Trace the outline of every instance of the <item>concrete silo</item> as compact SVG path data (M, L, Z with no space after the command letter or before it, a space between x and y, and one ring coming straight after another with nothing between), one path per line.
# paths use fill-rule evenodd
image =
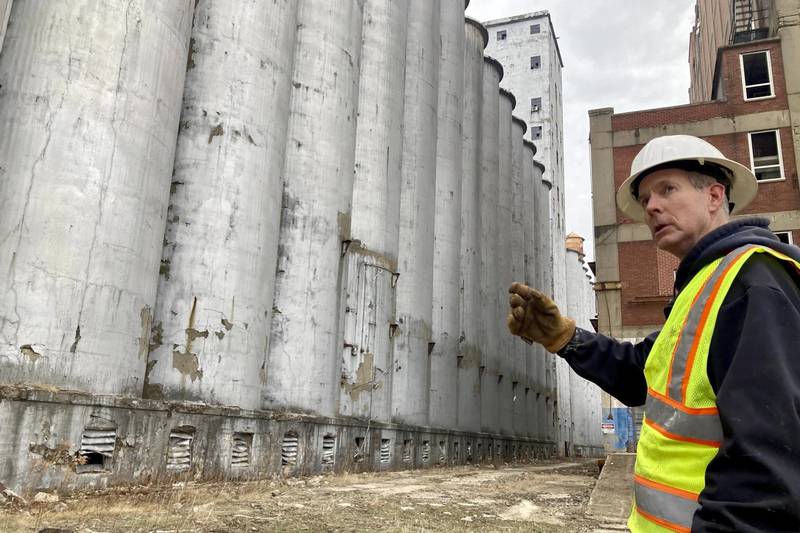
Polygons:
M461 240L460 244L461 258L460 317L461 327L458 374L458 428L467 431L481 431L481 393L480 372L481 360L480 341L482 328L481 324L480 257L481 240L480 211L481 133L483 98L483 80L484 70L483 51L488 41L487 30L479 23L467 17L465 25L464 80L464 100L462 130L463 144L462 153L461 204Z
M4 135L0 136L0 197L4 203L0 215L2 280L0 374L3 383L33 383L102 394L140 395L143 384L175 146L194 2L187 0L153 3L136 0L126 3L14 2L0 57L0 123Z
M187 399L251 408L260 408L267 371L266 360L272 304L281 202L281 176L284 160L297 5L296 0L282 0L271 3L248 0L239 3L236 10L223 3L203 0L196 3L180 130L178 138L149 362L146 395L158 398Z
M497 330L497 343L496 347L498 366L498 417L501 433L507 435L513 434L514 387L512 345L513 338L507 330L505 320L508 307L507 289L513 281L511 262L512 197L513 163L512 113L517 101L511 93L501 88L499 101L498 140L498 193L496 206L497 214L497 230L494 237L497 243L497 250L494 265L497 270L497 282L494 288L495 313L493 319L494 326Z
M479 181L480 199L479 205L481 238L480 243L480 293L481 384L481 411L482 429L488 432L499 433L500 427L498 416L499 403L500 357L500 343L497 313L499 304L497 291L499 278L496 262L498 249L497 236L498 232L497 217L499 170L499 84L504 70L498 61L484 56L483 98L481 122L480 169Z
M341 269L343 241L350 241L350 213L352 198L356 119L363 2L356 0L329 2L321 0L299 0L285 160L277 271L265 393L265 406L304 410L327 416L336 414L339 395L341 344Z
M437 161L436 171L432 333L431 374L430 425L441 427L456 427L458 415L458 374L460 323L460 299L461 219L462 155L463 145L462 128L465 86L464 61L465 46L464 13L460 2L441 1L440 29L441 37L441 49L439 73Z
M527 130L527 123L514 115L512 119L512 161L511 206L511 228L510 232L511 244L511 281L524 282L526 278L525 273L525 234L524 230L525 208L525 198L523 189L526 178L525 172L527 151L524 145L524 136ZM512 337L508 334L512 341L510 355L512 359L512 379L514 411L513 434L521 436L528 436L530 419L528 413L528 397L535 394L531 389L527 374L526 357L529 346L520 339ZM508 308L506 295L506 313Z
M351 242L345 247L345 314L339 413L387 422L391 420L392 350L391 337L393 333L399 228L400 191L403 130L406 41L409 1L366 0L364 7L356 137L351 233Z
M541 285L541 272L546 266L540 258L538 248L538 241L541 230L536 224L542 222L537 210L540 206L536 195L539 191L538 183L540 179L533 159L536 153L536 147L530 140L523 140L523 179L522 184L523 206L523 217L522 217L524 249L524 263L523 280L525 284L538 289ZM544 394L543 387L544 364L540 346L536 343L523 347L526 369L526 376L529 389L526 398L528 425L528 436L541 439L541 426L544 422L540 412L539 403L544 403Z
M430 386L430 353L432 349L432 335L433 233L431 229L434 225L440 40L439 30L440 4L438 0L411 0L409 10L405 86L405 100L401 190L397 293L397 331L394 337L394 363L392 369L392 415L394 421L412 424L428 425Z

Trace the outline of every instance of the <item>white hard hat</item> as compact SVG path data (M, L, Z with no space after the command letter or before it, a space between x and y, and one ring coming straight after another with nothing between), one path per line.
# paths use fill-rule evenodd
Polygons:
M645 213L637 198L638 186L638 179L648 171L662 165L669 167L666 163L690 161L704 165L708 163L721 167L730 173L729 203L733 205L732 214L740 212L753 200L757 193L758 182L750 169L726 157L715 147L703 139L688 135L673 135L655 138L646 144L633 160L629 177L622 184L616 194L617 205L626 216L637 221L644 221Z

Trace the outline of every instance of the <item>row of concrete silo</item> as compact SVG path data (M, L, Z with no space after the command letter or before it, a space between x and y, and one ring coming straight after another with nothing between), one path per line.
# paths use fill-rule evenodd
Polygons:
M0 58L0 202L0 265L6 274L0 281L0 382L32 384L90 393L306 413L331 419L339 417L514 436L552 443L556 440L556 377L554 357L511 337L506 330L507 287L515 279L540 287L553 287L548 183L542 181L533 143L523 140L526 124L513 116L514 96L499 89L503 66L483 54L488 37L482 25L464 18L464 4L456 0L310 0L242 1L235 8L210 0L152 3L136 0L127 4L77 5L61 2L14 2Z

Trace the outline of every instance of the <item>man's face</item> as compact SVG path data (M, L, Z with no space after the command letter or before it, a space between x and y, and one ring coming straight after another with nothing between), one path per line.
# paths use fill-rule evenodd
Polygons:
M688 172L678 169L662 169L647 175L639 184L639 200L645 212L645 219L658 248L668 252L682 259L703 236L719 225L713 216L718 210L720 202L717 197L721 189L724 198L724 189L721 185L704 187L699 191L690 181Z

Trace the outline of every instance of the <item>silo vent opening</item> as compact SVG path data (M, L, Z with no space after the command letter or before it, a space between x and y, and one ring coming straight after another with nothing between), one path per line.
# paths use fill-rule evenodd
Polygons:
M298 435L295 431L291 431L284 434L281 451L281 464L284 466L295 466L297 463L297 459L299 443Z
M116 441L116 429L102 429L86 428L82 434L81 445L77 455L76 473L110 472Z
M168 471L188 471L191 467L192 451L195 429L194 427L187 426L185 427L179 427L174 429L170 432L167 456L166 467Z
M403 443L403 454L402 459L403 463L412 463L413 459L412 453L413 445L413 440L407 439Z
M335 436L331 434L328 434L323 437L323 442L322 457L321 461L323 465L333 465L335 461L335 456L336 440Z
M231 461L231 466L234 468L246 468L250 466L253 433L234 433L232 438Z
M354 462L359 463L363 462L365 454L365 437L355 437L355 449L353 457Z
M446 445L445 441L439 441L439 464L443 466L446 462Z
M429 462L431 449L430 441L426 440L424 442L423 440L422 455L422 461L425 463Z
M391 452L391 439L381 439L380 460L381 464L387 464L390 462Z

